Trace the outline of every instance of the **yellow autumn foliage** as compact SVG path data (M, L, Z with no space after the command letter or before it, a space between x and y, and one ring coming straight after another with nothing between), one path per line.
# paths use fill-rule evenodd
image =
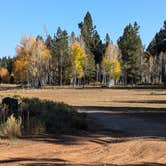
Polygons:
M16 80L25 81L26 79L26 71L28 63L26 59L24 57L20 56L18 56L14 62L14 66L13 64L14 70L14 74L13 72L14 77Z
M120 62L117 60L115 60L113 64L114 66L114 79L119 79L121 72Z
M28 74L33 77L35 77L39 76L39 72L45 64L46 63L47 63L50 57L50 53L43 41L39 40L37 40L32 36L31 36L28 38L24 36L23 36L21 40L20 45L16 47L16 57L14 63L14 75L15 79L20 81L22 82L26 81L27 77L27 73ZM40 69L39 68L40 65Z
M1 68L0 69L0 79L1 77L2 81L6 81L8 79L9 75L9 73L7 69L3 67Z
M84 69L87 61L87 57L83 49L84 48L81 48L80 44L76 43L73 43L71 47L71 59L74 72L76 72L76 74L78 78L82 78L84 75Z
M115 80L119 79L121 72L120 62L119 62L117 58L114 58L110 59L110 57L106 56L104 56L102 61L102 65L104 70L108 75L109 77ZM112 56L115 57L117 56Z
M103 58L103 62L101 63L103 63L103 67L106 72L109 73L110 73L111 70L112 72L112 64L109 57L108 56L104 56Z

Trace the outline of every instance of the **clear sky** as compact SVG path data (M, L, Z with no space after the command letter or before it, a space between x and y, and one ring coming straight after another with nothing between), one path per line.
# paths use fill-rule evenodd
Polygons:
M140 33L143 43L147 46L153 37L156 32L163 26L163 22L166 18L166 0L1 0L0 9L0 57L9 55L12 56L15 54L15 47L19 42L22 35L29 35L31 34L35 36L39 34L40 35L45 36L45 26L50 34L54 34L59 26L66 29L70 33L73 31L79 34L78 23L82 21L87 11L90 11L94 23L97 27L97 29L102 39L105 37L105 33L109 33L112 40L115 44L120 35L122 35L124 27L131 22L137 21L140 26Z

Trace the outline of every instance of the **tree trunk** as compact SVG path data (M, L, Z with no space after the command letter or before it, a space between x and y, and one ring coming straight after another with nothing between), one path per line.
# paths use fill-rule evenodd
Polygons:
M61 51L60 60L60 85L61 87L63 83L63 79L62 81L63 77L62 71L63 73L62 69L63 65L62 67L62 53Z

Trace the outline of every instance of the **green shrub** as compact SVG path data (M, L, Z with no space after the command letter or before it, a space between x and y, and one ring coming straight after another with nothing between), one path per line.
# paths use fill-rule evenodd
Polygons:
M41 126L41 128L43 128L48 132L54 133L55 132L64 131L68 131L74 129L86 129L86 120L85 115L82 114L77 112L74 108L66 104L62 103L58 103L46 100L40 100L36 98L29 99L27 98L23 98L22 100L24 104L23 108L23 112L29 112L29 117L30 121L28 122L30 123L29 125L32 131L35 122L36 123L37 121L38 125L36 126Z
M35 118L33 119L32 119L30 123L32 124L32 129L31 129L33 134L42 134L46 132L46 129L44 124L39 120Z
M72 107L68 105L63 103L59 103L51 101L45 100L41 100L37 98L19 98L20 102L19 106L18 111L14 112L10 112L6 111L5 107L3 106L1 113L6 112L5 120L1 114L0 115L0 123L2 122L5 124L1 125L1 135L8 137L13 137L13 135L16 136L20 136L21 130L22 128L22 133L33 134L40 134L45 132L49 133L62 132L84 129L86 129L87 125L86 124L86 118L85 114L79 113ZM22 118L18 120L14 117L20 117ZM7 117L11 115L12 114L14 114L10 117ZM4 121L8 118L6 122ZM22 123L22 127L21 129L21 125Z
M21 126L22 122L21 118L17 119L15 118L13 114L7 119L7 121L5 123L0 126L0 136L2 137L13 138L20 137L21 135Z

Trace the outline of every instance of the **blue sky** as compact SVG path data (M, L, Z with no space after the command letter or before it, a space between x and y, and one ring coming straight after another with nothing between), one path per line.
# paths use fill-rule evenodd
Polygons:
M166 18L166 0L100 0L1 0L0 9L0 57L5 56L14 56L15 52L15 47L19 42L22 35L27 35L27 36L31 34L35 36L39 34L40 35L45 36L44 27L47 27L49 33L54 34L59 26L66 29L70 33L74 30L78 35L79 31L77 24L82 21L87 11L90 11L94 23L97 27L97 29L102 39L105 37L105 33L109 33L112 40L115 44L120 35L122 35L124 27L131 22L137 21L140 26L140 34L144 45L148 45L151 40L156 32L163 26L163 22Z

